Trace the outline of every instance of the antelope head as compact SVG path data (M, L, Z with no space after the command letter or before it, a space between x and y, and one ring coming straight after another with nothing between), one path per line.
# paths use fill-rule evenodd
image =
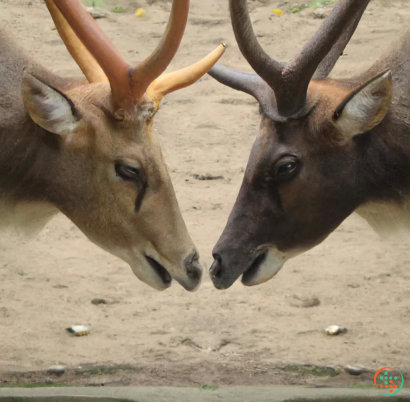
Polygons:
M388 113L392 95L392 79L390 71L372 71L353 79L336 80L327 78L354 32L370 0L340 0L316 33L290 62L280 62L267 55L256 39L247 8L247 0L230 0L230 11L235 36L241 52L257 74L246 74L216 65L208 73L222 84L251 95L259 101L262 119L259 132L252 148L240 191L225 228L213 251L214 262L209 272L216 287L222 289L229 288L241 274L244 285L256 285L271 279L288 259L319 244L348 216L364 201L363 191L359 191L364 170L361 162L365 146L363 133L367 133L377 127Z
M118 52L78 0L45 0L62 40L90 83L75 87L63 93L25 71L22 86L22 95L25 107L33 121L50 133L53 138L49 145L48 179L45 197L79 227L90 240L128 263L138 278L157 290L162 290L170 286L173 278L189 291L195 290L201 281L202 271L197 251L188 233L179 208L158 140L153 130L153 119L161 100L166 94L192 84L205 74L224 52L223 44L204 59L189 67L172 73L161 75L172 60L183 37L189 10L189 0L174 0L167 28L158 46L148 58L135 67L129 65Z

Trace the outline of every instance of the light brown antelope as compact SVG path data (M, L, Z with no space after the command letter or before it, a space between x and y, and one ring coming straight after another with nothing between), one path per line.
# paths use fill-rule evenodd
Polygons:
M166 94L194 83L218 60L225 48L223 44L200 62L179 71L161 75L172 60L183 37L189 10L189 0L174 0L168 26L158 46L148 58L135 67L129 66L78 0L45 0L60 35L88 81L61 77L48 71L21 52L3 31L0 35L0 226L19 225L31 232L37 232L59 211L66 215L92 242L129 263L136 276L155 289L162 290L169 287L173 278L189 291L198 288L202 274L197 252L183 221L157 137L153 131L153 119L161 100Z
M252 149L240 191L226 226L213 251L214 261L210 273L216 288L227 289L242 275L244 285L257 285L272 278L287 260L319 244L351 214L355 211L365 218L373 228L380 232L383 228L397 229L410 226L410 34L408 33L367 71L352 78L330 80L328 76L354 32L370 0L340 0L316 33L293 59L286 63L277 61L266 54L257 40L250 21L246 0L229 0L233 27L240 50L257 74L245 74L216 65L209 74L225 85L252 95L259 101L262 119L259 132Z

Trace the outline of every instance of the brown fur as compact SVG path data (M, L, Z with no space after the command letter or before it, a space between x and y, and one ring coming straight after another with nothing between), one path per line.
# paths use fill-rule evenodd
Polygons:
M160 291L170 285L170 275L189 290L195 289L201 280L201 268L198 262L198 255L185 227L158 141L152 129L155 107L151 100L146 99L120 122L113 119L114 112L111 91L108 83L88 84L85 80L58 77L29 58L0 30L0 205L12 205L16 214L22 204L27 206L40 204L49 209L62 212L78 226L93 242L128 262L139 278ZM63 135L57 135L42 128L33 121L37 113L49 114L53 111L41 104L41 88L45 89L69 105L77 123L75 130ZM115 174L118 164L128 164L140 170L138 182L122 179ZM30 73L28 81L23 81L23 71ZM26 89L23 103L22 84ZM29 115L26 107L32 108ZM140 198L143 187L145 193ZM137 200L142 204L136 207Z

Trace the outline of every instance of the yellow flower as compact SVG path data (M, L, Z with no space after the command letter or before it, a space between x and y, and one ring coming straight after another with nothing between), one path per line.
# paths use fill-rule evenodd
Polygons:
M279 16L281 16L283 13L283 11L279 9L273 9L272 12Z
M138 9L137 9L135 13L138 16L136 17L141 17L145 15L145 13L146 13L144 9L140 8Z

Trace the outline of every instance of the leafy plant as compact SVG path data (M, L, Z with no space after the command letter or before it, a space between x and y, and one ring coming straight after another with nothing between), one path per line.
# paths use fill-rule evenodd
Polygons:
M103 7L104 5L104 0L82 0L83 4L88 7Z
M204 385L200 387L200 390L209 390L213 391L218 390L219 387L217 386L212 386Z
M328 4L336 2L338 0L320 0L318 1L310 2L308 5L309 8L320 8L326 6Z
M329 4L334 3L338 0L317 0L311 2L302 4L291 9L291 13L297 13L304 9L309 8L313 9L318 8L322 8Z
M5 383L0 383L0 388L54 388L65 387L69 387L69 385L50 383L28 383L24 382L20 383L12 383L9 382Z

